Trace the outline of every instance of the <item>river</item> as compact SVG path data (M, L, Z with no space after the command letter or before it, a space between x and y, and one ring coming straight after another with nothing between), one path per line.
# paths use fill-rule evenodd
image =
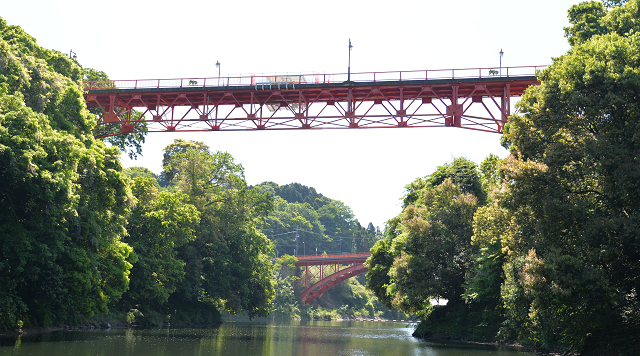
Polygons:
M226 322L218 326L192 328L182 327L172 327L160 329L121 329L82 331L59 331L25 335L19 338L0 338L0 355L21 355L44 356L58 355L85 356L158 356L181 355L278 356L294 355L300 356L341 355L349 356L392 355L459 356L523 356L528 354L488 347L481 347L462 344L429 342L411 337L414 328L406 324L385 322L292 321L255 321L251 322Z

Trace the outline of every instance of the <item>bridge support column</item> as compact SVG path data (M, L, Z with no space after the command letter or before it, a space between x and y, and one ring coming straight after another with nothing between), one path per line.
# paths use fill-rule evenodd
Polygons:
M458 103L458 99L459 97L458 93L459 87L457 86L452 86L451 105L447 106L446 111L447 116L445 120L445 126L461 127L461 118L464 112L463 105Z
M504 90L504 94L502 97L501 109L502 113L502 126L503 128L505 123L506 124L511 113L510 104L510 100L511 96L510 91L510 83L506 83L505 86Z

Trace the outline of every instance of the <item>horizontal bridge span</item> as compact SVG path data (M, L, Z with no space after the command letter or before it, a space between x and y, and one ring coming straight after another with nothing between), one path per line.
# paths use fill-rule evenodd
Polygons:
M336 264L342 264L361 263L365 262L367 258L371 256L371 252L363 252L361 253L346 253L342 254L320 255L313 256L311 255L296 256L298 260L295 264L296 267L307 266L314 266Z
M450 77L433 78L434 74L427 71L371 73L353 73L351 81L336 81L341 75L297 75L283 76L126 81L85 82L85 99L89 108L96 109L99 114L95 135L101 137L133 132L266 130L416 127L458 127L500 133L511 112L510 98L520 96L529 86L538 84L534 71L544 67L502 68L503 75L495 69L444 70L451 73Z

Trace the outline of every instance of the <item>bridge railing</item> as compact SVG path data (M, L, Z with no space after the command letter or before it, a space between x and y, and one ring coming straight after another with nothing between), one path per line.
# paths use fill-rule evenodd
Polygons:
M316 255L303 255L295 256L298 260L305 259L311 259L330 258L334 259L339 258L344 258L363 257L367 257L371 256L371 252L362 252L360 253L352 253L338 254Z
M327 74L323 73L278 74L220 77L185 78L163 79L123 80L97 81L84 81L84 90L137 89L218 87L254 86L258 88L273 88L288 89L303 84L337 84L344 83L350 76L346 73ZM503 78L530 76L535 76L538 71L544 69L546 65L541 66L495 67L478 68L396 71L350 73L351 82L393 82L424 80L449 80L462 79Z

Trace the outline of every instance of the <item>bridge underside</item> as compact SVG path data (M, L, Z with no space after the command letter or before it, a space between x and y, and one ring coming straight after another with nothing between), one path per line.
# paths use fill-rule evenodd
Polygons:
M363 264L371 254L369 253L357 253L353 254L330 255L320 256L298 256L298 261L294 266L302 268L301 278L296 282L306 288L299 295L303 303L308 303L322 295L325 292L341 282L347 279L367 272L368 270Z
M537 83L536 78L531 76L511 78L485 78L372 82L353 82L306 84L293 82L271 83L257 83L245 86L221 86L203 87L191 85L175 88L115 88L110 84L101 90L95 83L85 83L90 89L84 94L88 107L100 111L95 134L98 138L132 132L268 130L362 128L455 127L500 133L511 112L511 98L520 96L527 87ZM143 114L137 115L133 109Z
M326 277L304 290L300 295L302 302L306 304L321 296L323 293L345 280L367 272L369 270L362 264L356 264Z

